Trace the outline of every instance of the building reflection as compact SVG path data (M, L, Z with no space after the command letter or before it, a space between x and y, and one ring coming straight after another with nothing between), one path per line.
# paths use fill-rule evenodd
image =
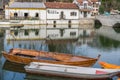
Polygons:
M25 40L27 41L23 40L25 41L20 41L14 40L6 41L4 45L4 49L8 51L12 48L19 48L28 49L41 50L55 52L69 53L73 53L75 49L74 49L76 45L78 46L79 45L80 46L84 44L92 44L93 42L93 40L94 36L87 36L83 37L79 37L78 39L72 39L68 40L70 39L64 40L66 39L62 40L51 40L53 39L49 40Z
M24 66L26 65L15 63L11 62L7 60L6 60L3 66L3 70L12 71L12 72L25 73Z
M25 74L24 65L19 64L10 62L9 61L5 61L3 66L2 69L2 80L23 80L25 78Z

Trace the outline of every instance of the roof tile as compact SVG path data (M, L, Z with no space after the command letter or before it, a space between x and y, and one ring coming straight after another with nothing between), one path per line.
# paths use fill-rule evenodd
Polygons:
M46 2L45 4L46 8L50 8L63 9L78 9L77 5L76 5L73 3L69 3L57 2Z

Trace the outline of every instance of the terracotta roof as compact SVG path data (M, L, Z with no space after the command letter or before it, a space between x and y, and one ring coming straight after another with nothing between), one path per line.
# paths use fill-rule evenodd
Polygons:
M77 0L80 4L81 6L83 2L83 0ZM92 5L90 0L88 0L88 5Z
M50 8L63 9L78 9L77 5L76 5L73 3L68 3L56 2L46 2L45 4L46 8Z
M83 3L83 0L78 0L76 1L80 3L80 4Z

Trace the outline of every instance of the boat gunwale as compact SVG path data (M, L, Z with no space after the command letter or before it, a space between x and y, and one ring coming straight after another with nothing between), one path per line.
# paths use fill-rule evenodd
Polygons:
M52 61L52 60L38 60L38 59L30 58L30 57L16 56L16 55L11 54L5 51L2 51L3 56L8 60L12 62L15 62L15 63L21 63L21 64L29 64L31 61L35 61L35 62L47 62L47 63L53 63L53 64L65 64L65 65L86 66L87 67L87 66L93 66L99 58L99 57L98 58L88 58L89 59L83 60L83 61L61 61L61 60L60 61L54 61L54 60ZM15 60L15 57L16 59L19 58L20 60ZM10 56L14 56L12 57L12 60ZM26 61L23 61L26 60ZM17 57L17 58L16 57ZM22 58L22 59L21 59Z
M53 52L41 51L33 50L21 49L17 48L14 48L10 49L9 55L10 54L17 54L13 52L12 51L16 49L16 50L20 50L19 51L18 53L22 54L22 51L28 51L33 52L31 51L36 52L40 54L41 53L46 53L49 54L47 53L51 54L62 55L72 57L79 57L77 58L81 57L79 58L92 59L99 59L101 55L99 53L97 57L98 58L93 58L85 56L76 55L70 54L61 53L57 52ZM29 55L31 54L27 54L25 55ZM36 56L36 55L35 54L35 56Z
M4 53L2 54L13 56L17 56L18 57L31 59L30 57L27 57L14 55L8 53ZM82 61L62 61L66 63L77 62L75 63L80 62ZM91 61L95 61L93 60L97 61L99 59L95 58L92 58L94 59L89 59L90 62ZM82 62L84 62L88 61L88 59L83 61ZM62 60L57 61L53 60L54 62L58 62ZM32 59L36 60L38 59L33 58ZM50 60L46 60L44 61L48 61ZM52 61L51 59L50 61Z

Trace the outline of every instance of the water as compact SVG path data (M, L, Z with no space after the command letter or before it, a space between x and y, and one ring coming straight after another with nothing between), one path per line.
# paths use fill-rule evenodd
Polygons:
M8 41L4 40L3 42L1 40L0 42L1 46L0 47L0 51L5 50L5 51L9 51L12 48L22 48L29 49L42 50L46 51L59 52L72 54L77 55L81 55L95 58L96 56L97 58L98 54L101 54L100 60L98 61L104 61L115 64L120 65L120 42L109 38L98 35L96 35L92 37L85 37L80 39L76 41L72 40L73 41L66 40L68 41L54 41L52 40L48 42L43 40L31 41ZM44 76L40 76L28 74L26 74L23 67L24 67L24 65L16 64L17 63L12 63L8 61L5 60L0 53L0 80L71 80L68 78L63 78L53 77L49 77L49 75ZM97 61L97 63L92 67L95 67L100 68L100 66ZM1 43L3 43L4 41L4 44ZM73 78L72 80L74 80Z

